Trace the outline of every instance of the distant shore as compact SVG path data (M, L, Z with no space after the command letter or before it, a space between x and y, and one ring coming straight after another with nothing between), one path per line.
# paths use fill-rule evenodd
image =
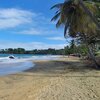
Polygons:
M81 61L80 63L79 58L71 57L59 57L61 58L53 61L49 60L34 61L34 62L36 66L33 68L31 68L23 72L11 75L0 77L0 100L100 100L100 71L93 69L88 66Z

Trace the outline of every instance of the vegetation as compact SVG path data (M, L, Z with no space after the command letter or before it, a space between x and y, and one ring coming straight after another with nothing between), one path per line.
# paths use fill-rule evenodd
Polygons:
M16 49L10 48L6 49L1 49L0 52L2 54L46 54L59 55L63 55L64 53L63 54L64 49L60 49L58 50L49 48L49 49L40 50L34 49L36 50L26 50L23 48L18 48Z
M75 38L83 44L84 44L87 50L88 50L89 58L92 59L95 64L96 68L99 68L100 66L96 61L95 57L95 53L94 51L96 42L99 38L100 41L100 22L99 24L100 16L100 2L97 1L99 0L92 0L94 1L86 0L65 0L65 2L64 3L60 3L53 6L51 9L56 8L57 8L57 10L54 17L50 20L53 21L58 20L56 26L57 28L61 26L64 26L64 33L65 39L68 35L72 38Z
M36 49L32 50L26 50L23 48L17 48L15 49L11 48L5 49L1 49L0 52L2 54L34 54L45 55L43 54L47 55L45 54L56 55L73 55L77 56L81 55L82 56L86 56L87 52L87 50L85 46L85 45L82 44L78 45L77 44L75 41L76 40L72 40L70 43L70 45L65 46L64 49L52 49L52 48L41 50Z

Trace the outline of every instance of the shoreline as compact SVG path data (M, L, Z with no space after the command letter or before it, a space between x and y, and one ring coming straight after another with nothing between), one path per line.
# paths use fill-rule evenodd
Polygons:
M25 70L30 69L30 68L35 66L34 62L39 61L46 61L53 60L51 61L59 59L61 57L63 57L58 55L56 56L46 55L45 57L44 55L40 57L40 58L36 56L28 58L16 59L10 59L6 58L8 59L3 59L3 62L0 63L0 76L4 76L12 74L17 74L15 73L23 72Z
M89 68L77 59L75 58L60 58L60 59L53 61L32 61L36 64L34 68L31 68L20 73L0 77L0 100L66 100L66 98L69 100L100 100L100 85L99 87L100 79L100 71L95 70L91 68Z

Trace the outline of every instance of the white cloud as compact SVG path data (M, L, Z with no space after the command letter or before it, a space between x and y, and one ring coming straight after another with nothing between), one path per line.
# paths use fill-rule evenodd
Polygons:
M31 23L32 21L32 17L35 16L36 16L36 14L29 11L18 9L12 8L8 8L10 9L0 9L0 29L13 28L19 25L27 23Z
M28 30L18 31L20 32L16 32L14 33L20 34L24 34L33 35L37 35L41 34L42 31L38 30L34 28L32 28Z
M43 35L54 34L58 34L63 33L61 31L50 29L52 30L45 28L47 27L43 27L39 28L41 27L35 27L37 28L32 28L28 29L15 32L12 33L21 34L34 35ZM58 39L62 40L61 39L61 38L58 37ZM64 39L63 38L63 40L64 40Z
M1 46L0 44L0 49L11 48L19 48L17 47L28 49L26 50L39 49L44 49L53 48L58 49L65 48L63 47L67 45L65 44L49 44L41 42L34 42L26 43L16 42L18 43L14 42L16 43L12 42L3 42L1 43L0 41Z
M55 25L53 25L50 21L50 18L46 18L42 13L37 13L25 10L14 8L3 8L5 9L0 9L0 29L16 28L16 30L11 29L13 30L9 32L12 33L20 34L35 35L40 35L55 34L62 33L61 31L57 30L55 30ZM20 30L17 30L16 26L17 27L18 25ZM52 26L50 25L52 24Z
M46 39L52 40L63 41L65 41L65 38L63 37L49 37Z
M15 8L4 8L0 9L0 29L16 28L16 30L11 29L13 30L9 32L12 33L21 34L36 35L51 34L55 34L62 33L61 31L57 30L55 30L55 25L54 25L50 22L50 18L45 17L42 13L37 13L26 10L19 9ZM17 30L17 28L15 27L19 26L18 28L21 30Z

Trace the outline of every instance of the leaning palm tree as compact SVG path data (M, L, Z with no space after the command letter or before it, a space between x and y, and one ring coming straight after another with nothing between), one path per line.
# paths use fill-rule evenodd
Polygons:
M72 23L72 22L76 23L74 22L78 22L80 23L80 21L77 21L80 19L80 17L82 22L83 23L84 21L83 22L82 20L84 20L84 15L85 16L87 16L87 17L88 18L87 20L89 19L89 21L91 20L93 24L94 20L95 20L97 21L96 18L92 17L94 18L94 19L93 21L91 17L91 19L89 17L91 16L88 14L89 15L88 17L87 14L87 10L86 10L88 7L88 12L90 12L92 15L93 16L93 12L94 13L98 12L99 14L99 18L100 16L100 10L98 6L98 10L96 6L98 4L93 2L84 1L85 6L84 7L83 3L79 4L81 3L79 2L83 0L65 0L65 1L64 3L60 3L53 6L51 9L56 8L58 8L57 12L56 10L56 15L50 20L53 21L54 21L58 19L58 21L56 25L56 27L59 27L60 25L64 25L66 29L67 28L73 24ZM85 24L87 22L86 20L85 20ZM66 35L66 30L65 33L64 35ZM99 24L99 22L97 22L97 23ZM98 5L100 4L99 2ZM95 25L96 27L96 22ZM78 25L80 26L80 24ZM85 11L84 9L85 8ZM70 24L71 22L71 25Z
M98 21L88 8L88 6L84 5L90 3L86 1L91 1L89 0L84 0L84 3L83 0L65 0L65 2L64 3L60 3L53 6L51 9L55 8L59 8L59 10L55 13L57 13L55 17L56 19L57 15L58 17L60 13L58 13L59 11L60 9L61 11L60 7L61 9L63 5L63 8L65 4L65 6L69 6L68 5L73 3L74 7L76 5L80 5L87 15L89 16L99 29L100 29L100 23ZM99 2L95 2L95 6L99 7L98 8L99 17L100 19L100 3ZM92 3L93 3L93 2L92 1ZM75 5L74 6L74 4L75 4Z
M57 10L55 16L50 20L53 21L58 20L56 26L56 27L60 27L62 24L65 28L64 29L64 36L66 37L68 35L72 37L77 37L77 36L82 38L82 39L85 43L86 44L89 51L89 53L92 59L95 63L96 67L100 67L97 63L95 59L95 57L92 52L90 48L90 44L89 40L92 40L87 38L90 37L88 38L92 37L91 38L97 35L96 32L97 34L98 27L96 26L100 26L99 25L97 21L95 16L94 18L94 13L96 17L97 13L98 15L99 9L97 8L97 4L93 2L86 1L85 0L83 4L83 0L65 0L65 2L64 3L60 3L53 6L51 9L56 8L57 8Z

